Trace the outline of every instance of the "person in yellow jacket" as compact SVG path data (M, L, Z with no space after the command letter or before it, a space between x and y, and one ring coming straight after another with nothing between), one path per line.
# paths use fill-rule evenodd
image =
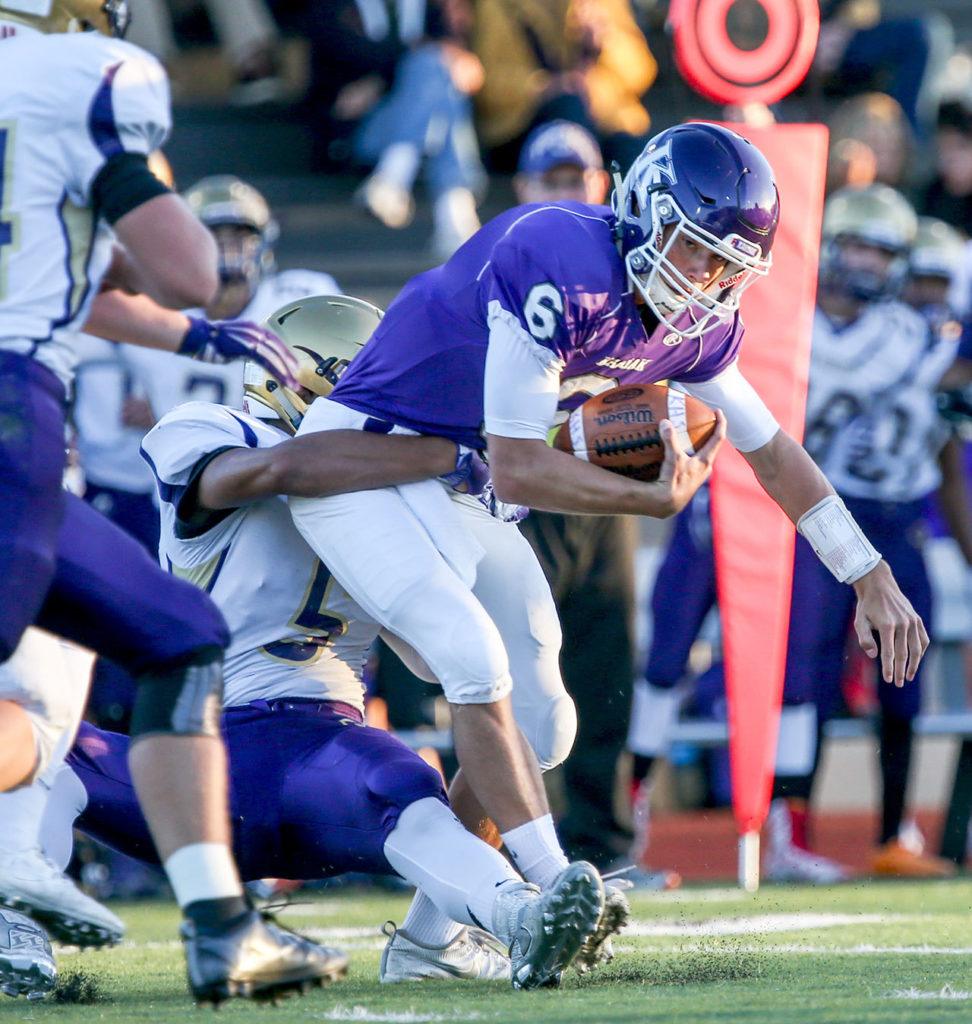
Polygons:
M494 152L496 165L513 164L524 135L536 124L559 117L582 122L607 142L612 136L644 136L651 122L641 98L654 81L658 67L634 18L629 0L478 0L473 47L485 69L485 83L477 97L478 126L483 145Z

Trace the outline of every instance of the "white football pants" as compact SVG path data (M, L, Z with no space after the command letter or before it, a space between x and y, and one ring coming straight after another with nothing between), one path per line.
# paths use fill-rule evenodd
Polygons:
M26 630L14 654L0 668L0 700L8 700L21 706L28 715L34 731L37 759L34 772L28 781L32 781L49 769L55 770L70 749L87 700L94 657L91 652L33 627Z
M381 625L413 648L440 682L450 704L493 703L511 693L516 720L544 769L553 768L567 757L577 728L573 702L565 691L559 669L560 627L551 593L531 547L514 524L498 521L476 499L455 494L433 480L405 487L377 489L316 499L292 498L289 505L300 533L355 601ZM308 410L298 434L329 429L360 429L367 417L334 402L319 398Z

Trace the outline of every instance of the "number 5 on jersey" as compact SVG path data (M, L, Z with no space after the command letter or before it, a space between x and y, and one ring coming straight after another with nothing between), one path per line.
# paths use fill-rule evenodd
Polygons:
M290 662L305 663L316 660L327 646L347 631L349 625L345 619L331 612L326 606L329 594L334 581L330 572L322 562L315 561L314 570L300 607L288 624L294 631L307 635L307 640L292 640L280 641L264 645L264 652L275 658Z

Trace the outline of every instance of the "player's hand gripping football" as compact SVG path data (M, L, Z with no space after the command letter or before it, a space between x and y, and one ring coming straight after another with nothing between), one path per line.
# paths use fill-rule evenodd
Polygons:
M726 436L726 419L723 413L717 409L715 426L712 436L692 457L682 449L675 426L667 419L658 424L665 448L665 457L655 487L664 488L671 515L681 511L711 474L715 458Z
M208 321L202 318L189 317L190 325L178 353L211 364L222 364L239 359L251 359L259 363L284 386L294 388L299 386L296 377L298 366L297 359L283 341L269 329L253 322L242 320Z
M855 628L861 648L869 658L876 658L880 649L883 680L899 687L913 679L921 659L929 645L929 638L923 622L899 587L886 563L882 561L870 572L853 584L857 597ZM880 644L874 638L877 633Z

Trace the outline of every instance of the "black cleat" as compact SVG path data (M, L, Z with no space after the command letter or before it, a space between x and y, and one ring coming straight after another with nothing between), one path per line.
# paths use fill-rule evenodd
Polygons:
M184 922L181 929L186 954L189 985L196 1003L215 1005L234 997L273 1001L292 993L301 994L347 975L348 958L345 953L316 943L264 919L259 913L254 911L246 916L242 922L221 933L197 935L191 922Z

